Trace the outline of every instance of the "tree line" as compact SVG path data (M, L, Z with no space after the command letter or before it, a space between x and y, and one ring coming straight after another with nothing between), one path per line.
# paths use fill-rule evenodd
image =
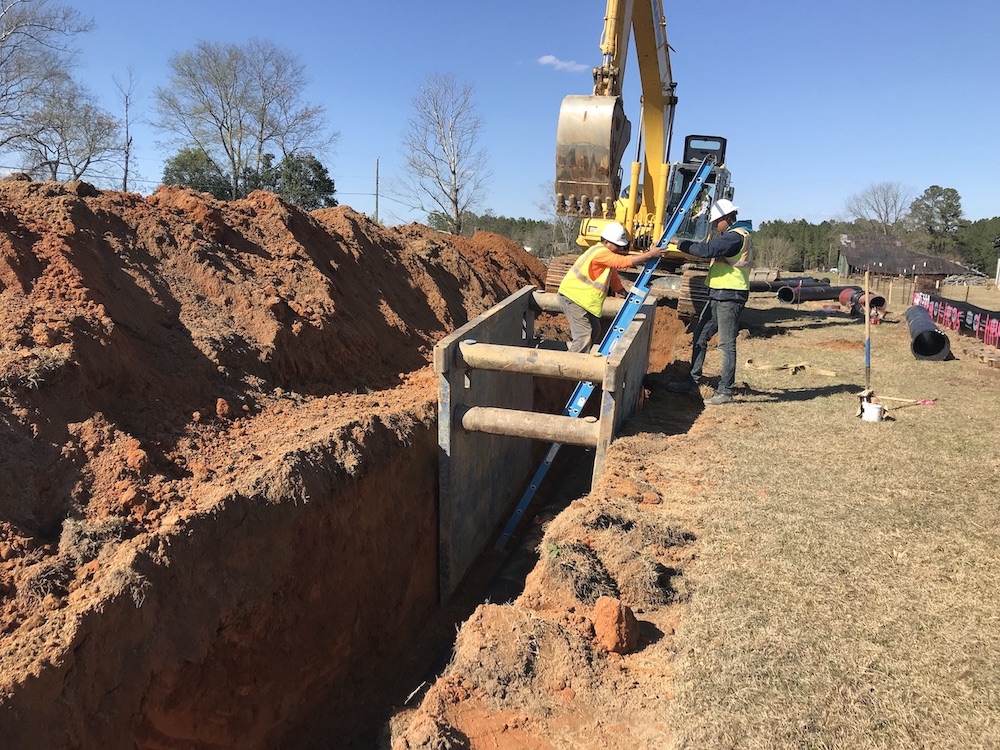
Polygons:
M243 198L255 189L271 190L306 210L337 205L335 183L322 159L340 136L328 127L323 106L304 100L305 70L295 55L265 40L253 39L241 44L199 41L194 48L169 58L169 84L154 89L155 126L175 150L164 166L163 183L189 186L224 200ZM135 157L131 135L136 86L130 69L126 84L114 79L119 92L122 117L103 109L94 95L72 76L75 37L93 29L93 22L57 0L0 0L0 152L19 161L17 168L36 179L71 181L96 175L98 184L107 184L109 168L122 174L117 188L129 191ZM413 114L402 137L405 166L392 191L395 200L411 209L445 217L449 231L457 232L483 199L491 176L487 157L479 142L482 127L469 84L459 85L451 75L429 75L413 102Z
M955 189L931 186L916 198L909 198L896 183L878 183L847 199L845 206L849 219L811 223L803 219L794 221L772 220L760 222L754 234L754 262L757 266L800 272L834 267L838 265L842 234L877 234L899 236L910 250L950 259L986 273L993 273L1000 250L1000 217L972 221L964 220L960 196ZM490 212L480 214L466 210L459 233L469 235L479 230L494 232L519 242L541 258L578 251L575 241L580 221L557 216L553 221L497 216ZM455 227L443 212L431 212L427 225L442 231L454 232Z
M899 183L882 182L871 185L846 200L845 208L847 219L813 224L804 221L764 221L758 227L754 237L755 265L795 271L830 268L837 264L841 234L879 234L899 237L910 250L949 259L985 273L993 273L1000 248L1000 217L970 221L964 218L958 190L932 185L914 199Z
M170 83L153 91L156 115L154 125L177 150L164 166L163 182L191 186L222 199L242 198L257 189L271 190L306 209L335 205L335 185L320 157L338 136L327 127L322 106L302 100L306 80L302 64L290 53L265 40L253 39L243 44L203 42L169 59ZM0 0L0 151L20 161L17 167L34 178L69 182L105 170L99 181L109 183L108 167L121 172L120 190L128 190L134 157L132 135L135 82L130 70L126 85L114 79L121 98L122 117L110 113L72 74L75 55L74 38L93 29L93 23L74 9L50 0Z
M470 236L479 231L491 232L516 241L537 257L544 259L555 255L580 250L574 245L579 229L580 220L559 217L557 221L499 216L488 210L481 215L467 210L463 216L459 234ZM440 211L435 211L428 215L427 225L433 229L453 233L455 228L449 216Z

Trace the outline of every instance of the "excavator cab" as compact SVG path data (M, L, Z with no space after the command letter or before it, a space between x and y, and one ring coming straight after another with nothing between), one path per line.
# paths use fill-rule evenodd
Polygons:
M731 175L725 164L726 139L718 136L690 135L685 138L684 161L673 166L671 187L666 214L672 214L693 179L702 161L708 156L713 156L715 164L705 181L702 191L674 237L680 240L704 241L710 232L709 210L713 201L724 198L732 201L734 190L731 183Z

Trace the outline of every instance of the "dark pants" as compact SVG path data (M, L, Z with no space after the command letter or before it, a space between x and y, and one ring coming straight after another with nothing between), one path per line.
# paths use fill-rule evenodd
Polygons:
M717 392L731 396L735 380L736 362L736 342L739 320L744 304L741 300L714 300L710 299L703 310L693 332L692 357L690 376L695 383L700 381L708 344L714 334L718 333L718 347L722 354L721 374Z
M594 315L578 304L561 294L558 297L560 308L569 320L571 341L569 347L569 352L580 353L589 352L593 345L601 343L601 319Z

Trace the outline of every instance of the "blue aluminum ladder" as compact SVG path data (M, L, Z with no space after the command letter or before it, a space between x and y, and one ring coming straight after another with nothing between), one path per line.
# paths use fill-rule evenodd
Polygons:
M645 263L620 310L614 319L598 350L599 354L608 356L634 319L648 294L652 275L658 264L660 258L652 258ZM665 228L656 247L666 247L675 234L694 203L715 161L714 156L710 155L704 159ZM562 445L553 442L549 450L529 483L514 512L502 531L496 546L500 550L504 550L522 516L552 464ZM578 418L597 385L590 381L579 381L561 415Z

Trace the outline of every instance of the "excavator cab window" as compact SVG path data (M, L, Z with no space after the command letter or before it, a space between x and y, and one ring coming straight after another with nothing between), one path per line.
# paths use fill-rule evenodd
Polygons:
M711 231L709 209L715 200L725 198L731 200L734 192L730 182L730 174L724 163L726 152L726 139L718 136L700 135L690 135L685 138L684 161L672 169L672 180L668 198L667 216L671 214L681 200L687 188L696 175L700 165L707 156L714 157L714 166L706 179L702 191L676 233L676 238L701 242L708 238Z
M715 170L709 175L700 193L678 229L675 238L700 242L707 238L711 229L709 218L711 205L716 198L717 187ZM672 214L697 172L699 163L676 165L668 205L668 215Z
M696 162L700 163L706 156L711 155L715 156L715 164L722 167L725 163L726 147L726 139L718 136L696 135L690 135L685 138L684 163Z

